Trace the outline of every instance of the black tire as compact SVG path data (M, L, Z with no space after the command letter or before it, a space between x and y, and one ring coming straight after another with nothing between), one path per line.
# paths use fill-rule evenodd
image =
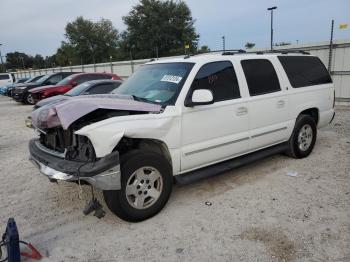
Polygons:
M122 219L131 222L137 222L145 220L157 214L166 204L171 194L173 182L172 172L172 168L171 166L164 156L154 152L142 150L134 150L127 153L123 156L121 156L121 190L111 190L103 192L105 201L109 209L115 214ZM143 167L152 167L159 171L162 178L162 189L158 198L150 207L143 209L137 209L129 203L126 194L126 188L128 180L135 173L133 172Z
M24 98L24 100L23 100L25 104L32 105L34 105L34 102L30 99L31 95L32 94L27 93Z
M288 145L289 143L289 148L287 152L286 153L290 156L296 158L303 158L308 156L312 151L314 147L316 139L317 133L317 129L315 121L311 116L307 115L299 115L296 121L296 123L292 134L289 140ZM303 128L310 126L312 131L312 137L311 142L310 142L308 147L303 150L300 147L298 140L298 137L300 133L302 128Z

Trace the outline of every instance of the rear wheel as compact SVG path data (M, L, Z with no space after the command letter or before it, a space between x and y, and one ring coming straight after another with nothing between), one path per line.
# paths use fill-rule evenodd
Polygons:
M303 158L308 156L312 151L316 140L317 130L315 120L311 116L307 115L300 115L297 119L293 132L289 141L289 149L287 153L291 156L295 158Z
M140 150L134 150L122 157L121 166L121 190L116 190L104 191L104 197L107 205L111 211L119 217L127 221L135 222L144 220L153 216L159 212L164 206L168 200L172 190L172 168L168 161L160 154L148 151Z

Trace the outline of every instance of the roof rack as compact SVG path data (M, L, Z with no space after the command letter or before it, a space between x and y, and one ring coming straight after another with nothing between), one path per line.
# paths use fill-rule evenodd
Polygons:
M189 54L185 55L184 59L187 59L191 57L191 56L198 55L214 53L218 53L223 52L220 54L225 55L233 55L239 53L246 53L246 51L242 49L228 49L224 50L211 50L207 52L203 53L193 54Z
M310 53L303 50L267 50L269 51L264 51L250 52L252 53L261 54L278 53L282 54L297 53L310 55Z

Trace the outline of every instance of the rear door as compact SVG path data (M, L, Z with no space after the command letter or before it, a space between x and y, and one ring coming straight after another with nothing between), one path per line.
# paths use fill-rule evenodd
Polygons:
M183 106L182 119L181 166L181 172L185 172L195 168L209 165L216 162L231 158L249 149L249 143L247 105L247 98L242 96L237 79L236 72L231 61L218 61L205 64L199 70L193 82L189 91L188 96L192 94L193 90L200 89L208 89L212 91L214 99L214 104L189 107Z
M289 135L288 126L288 101L286 91L282 84L281 80L278 76L275 66L273 64L275 58L246 59L241 60L241 64L245 77L250 96L248 105L249 119L249 127L251 140L250 143L250 150L255 150L261 148L287 140Z

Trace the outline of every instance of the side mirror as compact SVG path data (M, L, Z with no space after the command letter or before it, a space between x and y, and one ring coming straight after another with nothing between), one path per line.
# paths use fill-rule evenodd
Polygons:
M73 82L71 83L72 87L74 87L78 85L78 83L77 82Z
M204 89L196 89L198 90L194 90L191 97L186 101L185 106L190 107L196 106L199 105L206 105L213 104L214 102L213 95L211 91L212 90Z

